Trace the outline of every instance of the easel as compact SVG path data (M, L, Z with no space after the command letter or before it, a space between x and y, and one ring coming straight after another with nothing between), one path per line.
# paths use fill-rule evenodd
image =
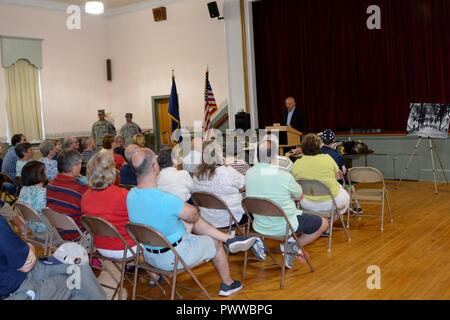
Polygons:
M436 172L433 153L433 150L435 150L437 157L446 181L448 186L448 182L446 174L438 152L434 142L432 138L431 137L427 137L427 138L429 142L429 147L431 158L432 165L433 177L435 188L435 194L437 194L438 193L436 177ZM419 136L418 140L411 155L407 164L404 170L404 173L397 186L397 190L398 189L402 181L405 177L408 169L411 163L413 157L416 153L418 148L419 147L423 137Z

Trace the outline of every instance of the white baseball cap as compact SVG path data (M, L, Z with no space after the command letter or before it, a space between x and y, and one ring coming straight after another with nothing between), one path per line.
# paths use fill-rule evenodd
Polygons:
M69 242L63 244L57 248L53 255L54 258L61 262L65 264L86 265L89 263L89 257L87 252L85 248L78 244L73 242Z

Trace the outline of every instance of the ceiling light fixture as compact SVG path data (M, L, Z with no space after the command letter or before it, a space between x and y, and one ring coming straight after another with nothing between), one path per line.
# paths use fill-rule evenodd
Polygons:
M104 5L102 2L96 1L87 1L85 5L85 12L89 14L97 15L105 13L104 12Z

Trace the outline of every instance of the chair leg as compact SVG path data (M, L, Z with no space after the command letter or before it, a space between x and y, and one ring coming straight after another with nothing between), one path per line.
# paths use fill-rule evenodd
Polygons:
M331 250L332 241L333 231L334 219L334 215L332 214L331 216L329 228L330 232L329 231L328 247L328 251L330 254Z
M288 252L288 236L286 236L284 243L284 253L282 253L283 255L283 262L281 268L281 276L280 285L280 289L283 289L284 287L284 281L285 275L286 263Z
M244 268L243 273L242 280L245 280L246 276L246 273L248 261L248 251L245 251L244 256Z
M208 292L201 283L198 279L193 273L191 269L186 269L186 270L190 275L193 280L194 280L197 285L203 292L207 297L209 300L213 300L212 299Z
M137 286L138 274L139 270L138 265L138 258L137 258L135 266L135 269L133 283L132 300L135 300L136 298Z
M174 299L176 288L177 274L177 270L178 262L177 259L175 262L173 275L172 280L172 287L171 296L171 300L175 300Z
M383 231L384 231L384 217L385 197L383 194L383 197L381 205L382 209L381 207L381 225L380 230Z
M125 270L126 264L124 260L122 263L121 271L121 275L119 291L119 300L122 300L123 288L124 281L125 277Z
M388 210L390 218L390 222L392 223L394 221L391 210L390 203L388 198L388 194L385 194L386 201L388 208Z

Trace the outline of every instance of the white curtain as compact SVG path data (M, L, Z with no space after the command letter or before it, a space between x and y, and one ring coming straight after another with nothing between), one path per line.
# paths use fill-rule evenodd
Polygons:
M38 69L26 60L21 59L5 69L7 98L7 107L8 121L11 135L23 132L29 141L42 139L41 105L39 75Z

